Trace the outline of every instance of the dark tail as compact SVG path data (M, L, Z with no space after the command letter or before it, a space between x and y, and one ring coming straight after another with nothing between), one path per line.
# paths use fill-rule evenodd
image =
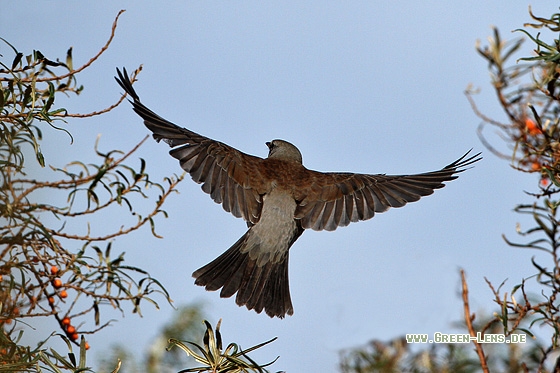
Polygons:
M276 261L272 259L259 266L256 259L250 259L249 250L242 251L250 229L230 248L216 259L193 273L196 285L204 286L206 290L213 291L222 288L220 296L224 298L230 297L237 292L236 303L240 306L245 305L249 310L254 309L258 314L264 309L268 316L283 318L286 314L293 315L293 309L289 292L288 269L288 250L283 257Z

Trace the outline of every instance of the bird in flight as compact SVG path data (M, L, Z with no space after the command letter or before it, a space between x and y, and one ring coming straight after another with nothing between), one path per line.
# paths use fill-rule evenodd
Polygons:
M289 291L288 270L289 249L306 229L331 231L357 221L366 220L392 207L401 207L433 193L435 189L444 187L443 182L454 180L460 172L481 159L480 154L470 155L470 151L440 170L411 175L362 174L342 172L316 172L303 166L301 153L292 143L277 139L266 143L269 151L266 159L249 155L223 143L178 126L159 116L142 104L125 69L121 72L117 69L117 81L131 99L134 111L141 117L156 141L162 140L171 147L170 153L213 200L236 217L244 219L248 226L247 232L225 252L213 261L194 272L195 283L213 292L221 288L220 297L227 298L236 294L236 303L260 313L264 310L268 316L281 318L294 313Z

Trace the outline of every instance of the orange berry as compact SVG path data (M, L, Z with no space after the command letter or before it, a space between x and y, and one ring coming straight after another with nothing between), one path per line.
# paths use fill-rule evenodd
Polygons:
M67 290L62 290L59 295L60 295L61 298L67 298L68 294L66 291Z
M51 305L55 303L55 301L54 297L50 296L49 298L48 296L48 301L50 305L51 303Z
M71 339L75 341L79 338L79 337L78 333L74 333L71 335Z
M525 121L526 130L530 133L529 134L534 136L542 133L542 132L535 122L532 120L528 118L526 118Z
M89 350L90 346L88 342L86 342L85 345L85 349L88 350Z
M50 270L51 275L58 275L56 274L60 271L59 270L57 266L52 266Z
M62 324L66 326L70 325L71 321L70 318L66 317L64 317L62 321Z
M57 278L52 281L52 283L53 287L58 289L59 288L63 285L61 284L63 284L61 279Z
M531 168L533 171L537 171L541 169L541 166L539 162L536 161L531 164Z
M71 325L68 325L67 329L66 330L68 334L74 334L76 331L75 327Z

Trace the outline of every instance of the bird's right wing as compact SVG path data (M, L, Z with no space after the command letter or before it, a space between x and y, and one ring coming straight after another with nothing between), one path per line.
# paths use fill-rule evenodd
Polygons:
M246 154L230 146L203 136L174 124L159 116L142 104L124 68L122 72L117 69L118 77L114 78L131 98L134 110L144 121L145 126L151 131L156 142L162 140L174 149L169 152L173 157L179 160L182 168L189 173L195 182L202 183L202 190L209 194L214 201L222 205L224 209L237 217L241 217L250 224L254 224L259 220L262 207L262 195L266 186L262 184L259 169L262 159L257 157Z

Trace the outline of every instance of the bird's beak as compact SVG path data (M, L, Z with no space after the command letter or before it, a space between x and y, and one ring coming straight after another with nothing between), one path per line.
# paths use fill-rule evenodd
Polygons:
M266 146L270 149L268 150L271 150L272 146L271 142L265 142Z

